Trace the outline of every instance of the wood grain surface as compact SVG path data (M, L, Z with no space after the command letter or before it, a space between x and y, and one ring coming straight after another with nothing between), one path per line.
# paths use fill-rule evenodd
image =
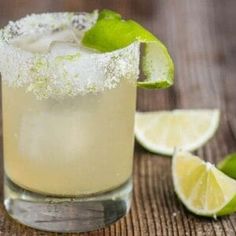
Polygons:
M215 137L205 146L196 152L204 159L215 163L228 153L236 150L236 13L236 0L115 0L20 0L0 0L0 26L4 26L9 20L13 20L33 12L64 11L90 11L96 8L108 8L118 11L128 18L133 18L138 21L158 35L167 44L175 62L176 68L175 85L171 89L163 91L138 90L137 109L143 111L182 108L220 108L222 113L220 127ZM155 155L148 152L136 143L135 149L134 182L134 196L131 212L124 218L107 228L90 233L80 234L84 236L107 235L111 236L168 235L172 236L193 235L219 235L236 236L236 214L227 217L223 217L216 220L198 217L188 212L177 198L174 192L171 177L171 162L169 158ZM28 236L45 235L61 235L34 230L17 223L8 216L1 203L0 208L0 235Z

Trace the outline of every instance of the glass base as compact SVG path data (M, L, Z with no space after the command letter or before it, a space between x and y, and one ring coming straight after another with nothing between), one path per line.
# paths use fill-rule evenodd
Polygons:
M20 187L15 184L5 176L4 187L4 205L10 216L17 220L19 222L23 224L40 230L56 232L85 232L95 230L104 227L113 223L125 215L130 209L132 193L132 181L130 180L121 186L111 191L95 195L84 197L73 198L48 196L35 193L26 190Z

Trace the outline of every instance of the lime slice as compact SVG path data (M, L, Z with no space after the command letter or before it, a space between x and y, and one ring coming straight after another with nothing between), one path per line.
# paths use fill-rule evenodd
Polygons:
M219 122L219 110L176 110L172 111L148 112L137 112L135 119L135 132L136 138L139 142L143 146L150 151L166 155L173 155L174 148L177 147L184 149L182 150L192 151L197 149L207 142L214 134L218 126Z
M205 216L214 217L222 215L230 214L236 211L236 181L227 176L216 168L211 163L200 160L199 157L195 156L190 153L182 151L177 150L174 155L172 162L172 174L175 191L182 202L190 211L196 214Z
M137 41L145 44L145 48L144 55L142 58L142 66L143 72L147 80L138 82L138 86L144 88L167 88L173 84L174 68L173 62L169 54L167 49L160 40L156 38L153 34L134 21L130 20L123 20L119 14L115 12L108 10L102 10L99 14L96 24L89 29L84 35L82 41L83 44L88 47L93 48L102 52L108 52L122 48L127 46L132 43L137 42Z
M219 169L227 175L231 177L232 178L236 179L236 153L232 153L228 155L219 163L218 162L217 168Z

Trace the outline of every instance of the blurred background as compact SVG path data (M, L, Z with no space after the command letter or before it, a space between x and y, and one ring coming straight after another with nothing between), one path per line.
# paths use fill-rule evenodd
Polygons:
M174 59L175 65L175 84L172 88L165 90L138 90L137 109L142 111L181 108L220 108L223 112L223 117L230 125L236 137L236 126L235 122L236 108L235 104L236 100L236 13L236 0L230 0L225 1L219 0L197 0L123 0L119 1L115 0L44 0L0 0L0 28L7 24L9 20L15 20L32 13L67 11L92 11L96 9L108 8L119 12L126 18L131 18L137 21L146 27L159 37L167 46Z
M171 89L164 91L139 91L138 104L138 109L142 110L159 109L166 109L180 107L192 108L196 107L219 107L225 109L222 99L226 97L230 99L235 95L231 88L236 85L235 79L236 51L236 0L230 0L225 1L219 0L198 1L190 0L123 0L119 1L115 0L47 0L0 0L0 25L1 27L7 24L9 20L15 20L28 14L33 13L60 11L92 11L96 9L108 8L120 12L124 17L134 19L142 24L153 32L163 41L167 44L170 52L174 59L176 67L176 79L175 86ZM228 109L234 109L234 105L230 103ZM156 101L150 103L149 100Z
M132 18L146 27L160 38L167 45L175 63L175 84L172 88L165 90L138 90L137 109L141 111L145 111L181 108L221 108L221 125L215 139L197 153L209 161L216 162L227 153L236 151L236 0L230 0L147 0L0 0L0 27L6 25L9 20L16 20L28 14L33 13L63 11L92 11L96 9L108 8L119 12L126 18ZM136 166L139 165L138 170L135 166L135 184L136 182L135 195L137 200L134 204L130 215L119 223L111 227L109 231L103 230L104 234L111 232L111 235L131 235L134 230L145 232L141 235L156 235L156 227L164 222L162 230L164 236L168 229L174 233L168 235L182 235L175 233L184 228L186 235L235 235L236 229L236 216L229 217L217 222L194 217L180 207L180 217L171 218L171 212L179 208L179 204L172 192L170 202L165 194L171 189L170 172L170 161L165 158L152 158L152 155L144 151L140 146L136 145L135 155L143 158L136 158ZM18 231L12 230L11 226L12 222L4 219L4 213L0 210L0 217L5 229L11 229L13 233L3 235L23 235L24 229L18 227ZM155 198L151 185L155 185L162 196ZM159 206L158 211L160 217L152 210ZM27 235L37 235L29 230ZM152 218L145 217L148 211ZM163 174L163 168L168 172ZM23 234L13 234L19 231ZM120 234L114 232L122 232Z

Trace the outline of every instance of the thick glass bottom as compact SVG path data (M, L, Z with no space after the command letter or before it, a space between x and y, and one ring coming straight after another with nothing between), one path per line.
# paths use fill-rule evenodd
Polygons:
M95 195L74 198L46 196L28 191L18 186L5 176L4 187L4 205L10 216L19 222L23 224L40 230L56 232L85 232L95 230L104 227L113 223L125 215L130 209L132 193L132 181L129 180L121 186L111 191Z

